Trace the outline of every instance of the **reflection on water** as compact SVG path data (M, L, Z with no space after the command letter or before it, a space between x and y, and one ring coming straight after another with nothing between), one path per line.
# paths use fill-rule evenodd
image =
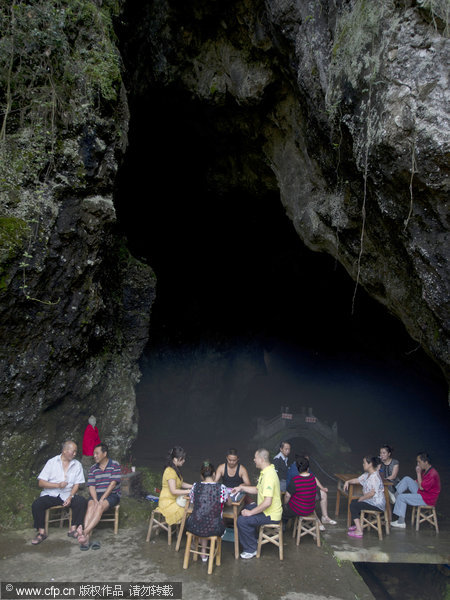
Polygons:
M268 350L258 343L245 343L219 348L210 346L157 350L148 355L142 365L143 377L137 389L137 399L140 417L138 437L134 445L133 454L139 463L161 471L167 450L176 444L186 447L189 456L184 468L186 480L198 477L198 468L206 457L214 463L221 462L228 446L237 446L244 463L252 470L252 458L256 443L252 439L256 429L256 417L275 417L287 405L292 412L299 412L302 406L311 407L319 419L330 424L337 421L340 435L352 449L351 455L339 458L358 472L362 455L368 452L377 452L381 444L388 443L394 447L401 466L401 475L414 474L416 452L425 450L429 452L445 483L448 479L446 462L450 447L448 432L449 420L445 384L437 378L410 366L406 361L386 362L349 355L329 358L281 343L275 344ZM305 441L292 439L295 451L304 449ZM328 470L338 467L320 456L320 463Z

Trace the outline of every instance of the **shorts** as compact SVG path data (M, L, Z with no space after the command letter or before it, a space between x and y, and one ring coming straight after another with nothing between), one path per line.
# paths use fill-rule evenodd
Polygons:
M120 496L116 493L111 493L106 499L106 500L109 504L109 508L113 508L114 507L120 503ZM89 498L92 499L92 498L93 497Z

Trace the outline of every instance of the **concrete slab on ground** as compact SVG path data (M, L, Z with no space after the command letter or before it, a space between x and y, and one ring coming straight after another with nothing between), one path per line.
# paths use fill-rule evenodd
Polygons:
M346 561L357 562L402 563L433 564L450 564L450 532L445 529L438 534L429 526L425 525L417 532L407 523L406 529L391 529L390 535L385 535L383 527L383 540L379 540L376 531L365 532L362 539L351 538L347 536L347 529L340 519L338 524L335 528L327 527L323 537L332 550L336 558Z
M110 528L106 526L97 528L93 539L102 542L99 550L80 551L77 542L67 537L65 529L51 528L49 538L35 548L30 542L35 533L30 529L18 532L8 532L0 534L0 578L2 582L35 581L61 582L65 581L86 583L97 582L182 582L183 600L311 600L374 600L373 595L350 562L336 560L329 546L318 548L312 539L305 539L298 548L288 534L285 539L285 560L279 561L277 548L267 545L263 547L261 557L246 561L234 558L234 547L232 543L222 543L222 564L208 577L205 564L200 561L190 564L188 570L182 570L184 543L179 553L167 545L167 538L161 534L146 544L146 527L121 529L115 537Z

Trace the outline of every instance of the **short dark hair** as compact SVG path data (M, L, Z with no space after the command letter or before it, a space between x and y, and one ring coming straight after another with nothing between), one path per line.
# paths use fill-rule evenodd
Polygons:
M236 456L238 456L238 453L236 448L229 448L227 452L227 456L231 455Z
M105 443L99 443L101 444L97 444L94 448L94 450L99 447L100 448L102 449L100 450L108 455L109 449L107 444Z
M384 449L390 454L392 454L394 450L394 448L387 444L385 444L380 447L380 450Z
M215 468L214 467L209 461L205 461L202 466L200 471L203 478L209 477L213 476L215 472Z
M282 450L285 444L289 444L289 445L291 444L287 441L281 441L280 444L279 449Z
M309 469L309 460L305 457L298 457L298 459L296 459L296 463L299 473L303 473Z
M420 452L417 454L417 458L419 458L424 462L431 464L431 459L430 455L426 452Z

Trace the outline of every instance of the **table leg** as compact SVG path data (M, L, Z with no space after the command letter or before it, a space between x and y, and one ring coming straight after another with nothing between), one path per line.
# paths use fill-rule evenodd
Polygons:
M388 516L389 522L390 524L391 518L391 509L390 504L389 491L387 486L384 486L384 491L386 507L386 511Z
M234 533L234 543L235 555L235 559L239 559L239 544L238 529L237 525L238 511L237 509L238 507L234 505L233 507L233 511Z
M348 493L348 499L347 518L347 527L350 527L351 523L351 517L350 508L350 504L353 498L353 484L349 484Z
M335 516L337 516L339 515L340 505L340 498L341 494L339 486L339 482L338 481L337 488L336 506L335 511Z
M189 504L187 501L186 505L182 520L181 519L180 527L177 539L177 541L175 549L177 551L179 551L186 521Z

